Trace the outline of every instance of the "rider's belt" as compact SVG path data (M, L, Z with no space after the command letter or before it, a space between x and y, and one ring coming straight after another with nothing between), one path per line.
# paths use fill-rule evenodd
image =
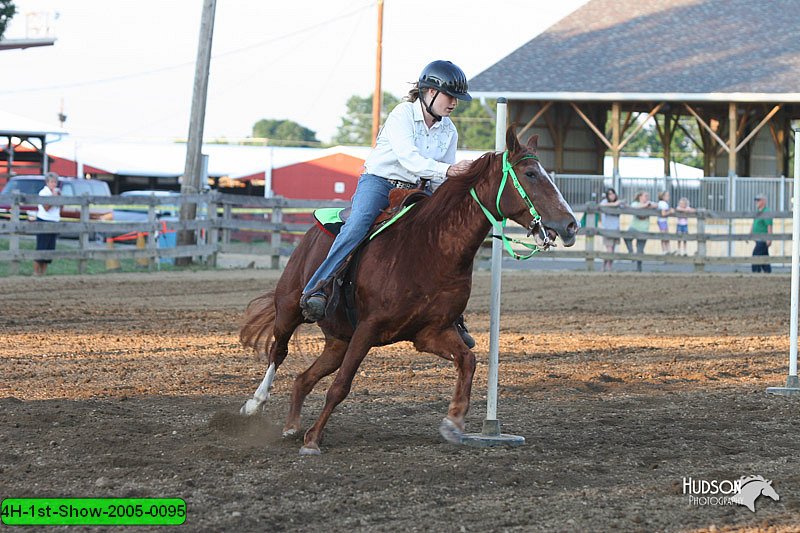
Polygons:
M388 179L386 180L396 188L405 189L414 189L418 187L417 184L412 183L400 180L394 180Z

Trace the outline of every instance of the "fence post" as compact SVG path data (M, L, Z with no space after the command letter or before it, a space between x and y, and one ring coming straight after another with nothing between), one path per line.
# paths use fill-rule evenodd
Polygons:
M701 215L697 217L697 254L694 263L694 272L703 272L705 263L706 253L706 239L705 216Z
M280 251L282 239L281 238L281 228L273 228L271 236L271 249L272 253L271 260L271 269L280 270ZM282 208L277 205L272 209L271 220L271 224L282 224Z
M591 272L595 270L594 259L594 235L590 231L585 240L586 262L587 271ZM586 207L585 213L586 227L591 230L596 228L594 211L596 207L595 202L589 202Z
M86 274L86 257L85 253L88 248L88 230L86 226L90 219L89 201L84 197L81 201L80 212L80 224L81 228L79 234L79 252L80 256L77 262L78 272L80 274Z
M155 204L151 202L148 207L148 224L149 230L146 237L146 241L145 248L154 255L149 255L142 260L140 264L143 266L147 266L148 271L152 271L154 261L158 261L157 241L156 236L156 223Z
M226 245L230 244L231 234L230 228L232 221L232 208L230 203L224 203L223 210L223 219L222 240L222 244Z
M9 275L18 275L20 267L19 254L19 234L17 229L11 235L9 241L9 248L12 255L12 259L9 268ZM15 195L11 209L11 224L19 228L20 218L20 199L19 195Z
M212 201L208 203L207 219L209 223L207 234L208 238L208 243L213 247L213 251L211 253L206 259L208 265L212 267L216 267L219 248L218 237L219 239L219 231L217 227L218 215L217 210L219 205L215 202Z

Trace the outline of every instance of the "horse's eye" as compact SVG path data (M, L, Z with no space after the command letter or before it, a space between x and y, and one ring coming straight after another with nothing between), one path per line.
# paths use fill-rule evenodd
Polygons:
M527 177L531 179L535 178L536 174L533 170L530 170L525 173Z

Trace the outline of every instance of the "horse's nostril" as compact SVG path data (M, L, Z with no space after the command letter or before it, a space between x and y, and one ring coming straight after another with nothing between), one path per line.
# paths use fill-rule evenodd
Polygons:
M580 227L577 222L574 221L569 223L567 227L567 231L569 235L576 235Z

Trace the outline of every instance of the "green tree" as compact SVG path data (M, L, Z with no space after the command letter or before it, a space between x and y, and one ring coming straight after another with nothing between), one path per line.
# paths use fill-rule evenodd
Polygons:
M474 99L469 102L460 102L450 117L458 129L459 137L459 148L477 150L493 150L495 146L495 119L488 110L496 108L496 100L486 100L486 106L482 105L480 101Z
M316 132L302 126L294 121L287 120L261 119L254 124L252 130L253 137L269 139L270 144L282 146L305 146L311 143L319 143L316 137Z
M341 120L341 124L332 140L335 144L372 145L372 95L365 97L354 95L348 98L346 115ZM400 102L399 98L387 92L383 92L383 96L381 108L381 125L390 111Z
M691 139L700 140L700 133L696 121L690 117L679 117L679 126L675 129L670 147L670 154L673 161L699 168L703 168L703 155ZM662 142L655 123L651 120L624 146L624 154L631 155L645 155L649 157L664 157L664 152ZM657 117L662 130L664 122L663 117Z
M16 7L12 0L0 0L0 39L2 39L5 31L9 23L12 18L17 12Z

